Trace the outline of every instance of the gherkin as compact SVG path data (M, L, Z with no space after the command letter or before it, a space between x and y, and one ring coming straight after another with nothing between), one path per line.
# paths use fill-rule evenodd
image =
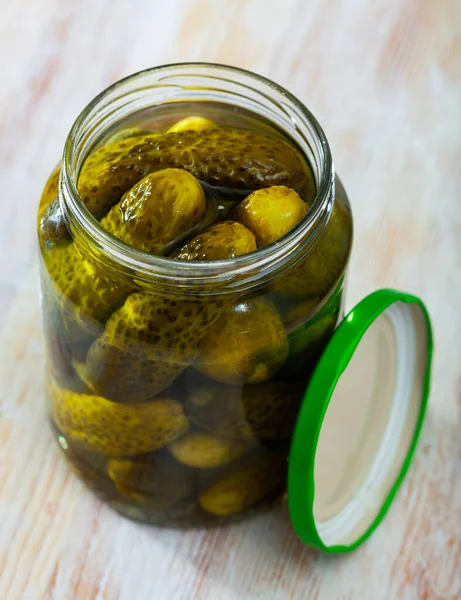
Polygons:
M195 227L205 215L207 207L204 191L195 177L183 169L175 169L169 168L149 174L134 185L101 221L102 227L129 245L154 254L164 254L168 244Z
M109 476L120 493L129 500L156 510L163 510L172 506L181 500L192 496L194 491L195 477L194 471L182 465L163 452L131 458L113 458L108 461L107 470Z
M112 402L101 396L76 393L53 384L50 389L52 400L52 413L57 426L74 443L87 451L103 453L107 456L126 456L145 453L159 449L186 432L189 426L189 421L180 402L166 398L158 398L148 403L125 405Z
M312 175L303 157L287 142L265 134L231 128L220 127L196 131L192 130L148 135L125 139L107 144L98 149L86 160L79 178L78 189L83 201L92 214L99 219L134 185L148 173L169 167L185 169L207 184L239 190L252 190L273 185L284 185L294 188L312 188Z
M201 430L196 430L188 433L169 445L169 449L172 454L178 461L187 466L202 469L207 469L221 466L230 462L240 457L248 451L252 444L246 440L235 440L222 437L216 436L209 432Z
M307 214L308 206L295 191L285 186L270 186L253 192L235 208L235 218L249 229L254 234L259 247L264 247L278 240L294 228L303 218Z
M237 514L254 506L272 492L281 486L286 471L287 461L283 455L272 452L261 452L257 450L244 457L236 463L231 464L228 468L218 474L212 483L203 490L199 497L200 506L207 512L218 517L224 517Z
M198 116L190 116L182 119L177 122L168 129L169 133L174 133L184 131L202 131L208 129L213 129L218 126L211 120L204 117Z
M166 388L197 357L197 346L200 339L219 316L221 308L218 301L212 302L205 300L144 292L129 295L124 305L109 318L103 334L93 343L88 352L85 367L85 380L96 393L121 402L140 402L152 398Z
M58 195L58 188L60 173L60 164L52 173L47 181L41 197L38 212L38 235L40 244L44 249L49 246L54 244L70 242L72 238L67 227L59 200Z
M345 268L351 245L352 229L350 210L342 201L336 201L330 220L316 245L306 257L275 280L272 285L272 289L282 296L294 298L305 298L325 295L330 291L340 278Z
M281 318L271 301L260 298L225 307L220 317L206 332L200 343L200 354L197 368L205 374L219 381L230 384L257 383L265 381L275 374L284 363L288 355L288 343Z
M204 382L192 390L186 404L186 409L192 421L198 426L220 437L241 440L282 440L290 438L297 416L298 410L302 400L304 391L304 385L287 381L272 381L238 388L211 382Z
M246 254L257 249L255 238L251 231L239 223L231 221L220 222L213 225L187 243L174 254L174 258L181 260L222 260Z
M83 319L88 318L104 323L107 319L123 300L130 291L129 285L118 277L112 275L111 271L100 262L81 251L75 242L64 246L56 246L45 254L45 263L52 281L56 289L56 296L61 295L63 304L72 304L81 314Z

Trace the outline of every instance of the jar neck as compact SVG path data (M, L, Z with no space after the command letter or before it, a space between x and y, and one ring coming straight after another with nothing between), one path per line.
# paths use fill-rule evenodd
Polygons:
M205 63L185 63L154 68L131 76L115 84L100 94L84 109L75 122L66 141L60 179L60 199L67 222L75 240L100 259L146 285L159 285L164 289L182 293L225 293L258 287L310 252L314 248L330 217L334 201L334 170L329 146L321 127L307 108L288 92L271 81L246 71L230 67ZM110 235L88 211L79 196L77 189L78 177L83 164L92 149L106 132L135 113L159 104L171 102L189 102L206 100L241 107L272 122L292 140L306 157L312 169L317 187L317 194L307 215L295 228L276 243L249 254L226 260L203 262L194 261L184 262L149 254L127 245Z

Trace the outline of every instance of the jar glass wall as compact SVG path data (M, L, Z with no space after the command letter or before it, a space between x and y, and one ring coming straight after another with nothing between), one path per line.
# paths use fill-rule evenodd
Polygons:
M72 464L91 488L122 513L157 524L197 525L225 521L273 503L284 491L291 434L310 374L342 315L343 289L352 240L352 220L348 199L334 171L327 139L309 111L285 90L251 73L217 65L189 64L154 68L121 81L96 98L76 120L67 141L61 166L52 173L41 198L38 223L41 258L41 281L50 413L56 437ZM112 235L107 224L120 217L113 207L148 174L181 168L196 175L202 189L189 188L188 196L206 197L203 220L225 221L252 189L269 187L273 171L263 180L246 178L256 135L264 135L270 145L259 150L271 154L287 140L310 166L311 180L298 179L294 186L308 206L305 217L278 240L232 258L213 260L187 260L167 243L159 248L137 248ZM208 139L225 139L219 148L203 144L189 154L184 150L192 136L207 137L199 131L179 135L176 122L199 115L218 125ZM239 134L229 146L224 132L239 127L246 143L239 147ZM241 165L237 197L226 193L239 169L231 164ZM210 168L210 157L220 151L219 168ZM171 215L160 223L163 231L176 222ZM97 157L104 157L105 170L101 171Z

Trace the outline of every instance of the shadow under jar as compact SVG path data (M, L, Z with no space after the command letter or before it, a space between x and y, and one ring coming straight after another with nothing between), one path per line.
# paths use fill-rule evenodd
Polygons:
M85 482L116 509L128 516L157 524L188 526L224 522L271 504L284 493L290 439L304 391L316 363L342 315L344 280L352 242L352 220L348 198L334 171L327 139L311 113L284 89L254 74L218 65L186 64L155 68L127 78L102 93L78 117L67 140L61 165L52 173L41 198L38 221L41 261L42 306L46 341L47 388L53 427L60 445Z

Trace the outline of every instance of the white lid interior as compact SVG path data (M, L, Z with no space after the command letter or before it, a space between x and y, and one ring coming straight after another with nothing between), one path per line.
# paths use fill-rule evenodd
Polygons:
M325 416L316 451L314 474L315 483L314 514L318 534L326 546L351 545L369 529L385 502L400 472L412 442L420 413L428 355L427 329L422 310L416 305L396 302L380 315L366 332L335 388Z

